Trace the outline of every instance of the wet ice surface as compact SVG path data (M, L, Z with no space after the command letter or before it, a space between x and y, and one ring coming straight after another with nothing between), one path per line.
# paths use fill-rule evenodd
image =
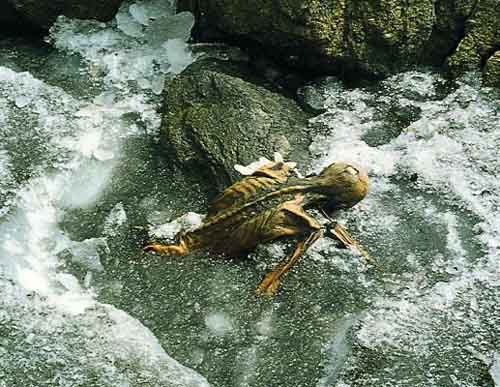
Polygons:
M330 383L337 386L354 385L379 386L384 385L489 386L497 376L495 372L499 333L500 269L499 264L500 252L499 193L500 106L497 91L480 89L473 75L465 79L449 94L442 92L444 81L436 76L417 73L405 73L381 83L377 90L339 90L334 85L323 93L328 112L316 119L328 128L324 137L313 144L312 149L319 156L317 169L336 159L355 161L368 166L372 179L372 192L365 202L345 217L346 222L353 222L358 236L380 260L386 271L376 295L360 313L348 334L352 355L340 365L334 355L330 362L336 367ZM399 123L398 134L390 138L383 138L388 127ZM395 112L398 120L389 120Z
M499 291L499 185L500 109L498 92L480 88L473 74L453 85L434 74L409 72L368 88L348 90L331 79L319 86L313 98L328 111L313 120L322 133L311 146L316 172L335 160L351 161L369 168L372 192L354 209L340 214L339 218L378 261L383 270L369 269L350 253L338 250L330 241L320 240L283 283L282 292L274 301L257 300L251 293L263 274L292 247L285 243L261 248L245 262L210 261L202 254L176 260L152 259L145 268L166 279L159 290L150 273L141 274L155 310L135 307L133 312L148 320L170 350L217 385L238 386L458 386L493 386L498 379ZM156 230L163 229L165 237L172 237L182 226L194 223L181 218L166 224L161 224L161 218L151 217ZM164 315L176 316L171 320L161 320ZM143 286L136 284L134 294Z
M9 55L0 72L0 386L197 386L210 384L216 386L492 386L500 381L499 316L499 150L500 143L499 96L489 89L481 90L473 75L452 86L434 74L409 72L364 89L346 89L332 77L302 92L311 105L326 112L313 120L321 133L311 147L316 172L334 160L351 160L370 169L371 194L356 209L340 214L339 219L379 262L383 271L369 269L349 252L338 250L330 241L320 240L284 280L281 294L271 301L255 298L253 290L264 274L292 247L288 242L267 245L243 260L224 260L201 253L182 258L141 257L140 249L146 237L170 238L180 229L197 225L205 208L202 189L180 177L164 162L156 138L159 122L157 109L163 82L193 59L182 40L191 24L189 16L181 14L168 32L155 30L155 17L165 11L163 19L175 18L167 1L125 3L116 21L109 24L60 20L49 39L58 50L50 52L44 69L27 66L31 61ZM169 34L174 38L162 43L147 37ZM60 64L70 57L76 62L62 72ZM73 78L64 71L76 71Z
M159 125L158 102L159 85L154 83L156 58L163 67L157 74L164 79L174 71L179 71L191 61L186 47L176 34L173 44L166 35L149 62L135 64L134 73L125 80L120 77L118 66L105 61L112 57L118 61L126 61L129 48L122 34L112 25L60 20L50 39L60 52L38 50L28 45L9 55L8 43L1 47L0 58L0 294L0 386L207 386L205 378L179 363L167 354L154 334L138 320L114 306L99 302L99 291L118 294L123 286L117 281L106 281L105 291L101 285L112 243L125 230L128 220L125 205L116 197L109 201L107 193L114 184L114 175L123 169L123 159L130 142L141 140L138 148L151 151L152 140L144 134L156 134ZM79 213L92 210L95 222L88 233L84 231ZM86 80L80 87L86 91L72 89L76 81L63 82L69 77ZM107 209L102 224L96 208L99 202ZM77 63L60 70L72 53ZM72 229L74 216L79 217L79 233ZM80 40L82 31L86 34L90 46ZM91 77L99 87L91 90ZM92 49L100 44L98 56Z

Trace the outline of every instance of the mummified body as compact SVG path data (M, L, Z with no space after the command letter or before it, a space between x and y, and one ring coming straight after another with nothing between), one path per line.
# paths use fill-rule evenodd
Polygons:
M289 164L279 161L266 164L247 177L230 186L210 204L207 216L201 226L192 231L179 233L176 237L176 243L171 245L153 244L145 246L144 251L153 251L161 254L184 255L194 250L203 249L232 256L239 255L253 249L260 243L284 237L299 237L300 241L290 256L270 273L266 277L256 290L261 293L274 294L279 284L279 279L298 259L309 246L321 236L323 231L321 224L305 210L310 209L323 209L329 212L339 209L350 208L364 198L368 190L368 178L366 172L357 167L342 163L334 163L326 168L318 175L302 178L293 176ZM331 236L339 240L347 247L356 245L347 232L338 226L328 230Z

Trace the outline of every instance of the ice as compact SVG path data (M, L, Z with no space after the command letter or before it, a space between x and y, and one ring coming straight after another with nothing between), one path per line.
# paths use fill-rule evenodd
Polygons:
M495 384L495 386L499 386L500 384L500 355L498 352L494 354L494 358L491 366L489 370L491 376Z
M310 121L322 127L312 146L312 171L318 171L338 158L369 167L371 186L369 196L354 208L336 216L380 263L382 271L364 270L358 258L324 239L315 244L283 284L283 293L265 303L252 297L252 289L272 263L259 264L256 259L277 260L287 254L292 246L282 242L260 249L245 262L190 258L173 262L146 262L144 266L128 264L128 254L141 246L114 248L137 222L170 219L176 212L154 188L127 190L135 175L121 175L125 148L140 153L158 131L161 119L158 113L164 84L194 59L185 41L192 18L189 14L175 16L170 1L125 2L116 19L109 23L59 19L50 36L56 50L80 54L88 67L84 75L100 87L96 97L68 93L31 75L0 67L0 199L2 203L0 231L0 382L9 386L34 377L39 387L58 385L91 386L207 386L206 379L168 356L153 333L130 315L100 301L119 303L147 324L173 355L202 371L216 385L294 385L343 386L451 385L480 386L489 374L498 385L499 292L500 274L499 160L500 135L498 97L492 90L480 90L477 79L469 76L452 85L435 74L412 72L397 75L368 88L345 89L334 77L306 87L302 94L309 104L324 113ZM179 231L199 226L203 216L192 213L165 225L152 225L150 234L171 239ZM150 213L161 203L162 213Z
M146 30L145 37L148 43L153 47L158 46L169 40L174 39L184 42L188 40L190 36L190 32L194 24L194 16L189 12L182 12L177 14L160 17L153 21Z
M127 215L123 203L118 203L113 207L105 221L104 228L104 233L108 236L112 237L117 235L118 231L117 230L127 222Z
M213 312L205 317L205 324L210 333L215 336L224 336L234 330L233 324L231 320L225 313L219 312Z
M166 14L175 14L175 6L173 1L165 0L152 0L150 1L139 1L134 3L129 6L129 11L132 16L135 20L141 24L145 25L149 25L151 21L156 19L159 15Z
M38 296L27 296L16 291L12 284L1 282L2 297L0 310L5 312L6 319L0 318L5 334L2 335L2 347L5 351L0 350L0 370L8 370L1 380L9 385L14 385L24 376L33 374L37 384L45 386L64 385L95 385L109 387L120 385L136 385L140 384L171 387L209 387L206 379L185 367L166 354L155 337L139 322L127 314L109 305L101 305L96 303L87 309L85 314L68 314L50 307ZM51 373L51 378L47 380L40 377L39 368ZM76 297L66 301L80 302Z
M67 177L68 184L61 188L61 204L67 207L74 208L83 208L87 207L97 200L108 183L113 171L114 163L110 162L101 163L91 160L84 164L84 168L79 175L75 174Z
M187 48L184 42L180 39L170 39L162 45L162 46L166 53L168 60L169 66L169 71L175 74L179 73L187 67L194 59L191 53Z
M143 36L143 29L141 25L128 14L124 12L119 12L116 16L117 25L120 30L124 33L129 36L138 38Z
M116 16L116 29L111 22L107 24L88 21L78 21L60 17L51 30L50 41L60 50L79 53L88 63L97 78L100 74L104 75L104 81L122 91L128 90L130 81L139 82L142 89L150 89L158 96L164 87L159 85L161 75L178 73L194 61L186 43L195 20L193 15L185 12L176 15L170 2L157 0L149 2L124 2Z
M320 89L327 111L312 121L331 130L312 143L311 150L318 156L313 168L316 172L334 160L349 160L369 167L372 190L360 206L346 216L358 226L358 234L372 241L371 249L386 257L383 266L394 260L393 270L404 271L405 265L400 256L404 251L412 270L390 285L364 312L357 325L351 328L355 347L349 364L327 372L326 380L335 379L339 371L343 378L334 382L339 386L350 383L357 370L367 369L373 360L371 356L388 359L384 365L364 376L366 386L379 385L381 378L397 383L406 378L412 384L439 379L439 375L454 373L455 385L467 385L467 380L477 367L472 366L476 360L462 349L465 341L469 350L491 357L493 344L489 339L491 334L481 328L484 320L496 318L493 310L500 296L495 289L499 281L498 258L500 203L498 195L491 195L500 189L496 176L500 168L497 155L500 144L500 126L498 98L479 89L474 75L464 77L449 94L439 94L444 82L437 75L412 72L397 75L383 82L379 91L339 89L336 85L329 90ZM419 111L406 122L391 121L391 109L404 113ZM425 374L408 374L404 369L410 365L433 370ZM402 125L390 138L385 131L395 125ZM434 351L441 351L439 364L435 365ZM420 244L412 244L423 235ZM398 249L392 247L393 243L401 244ZM418 231L406 239L411 230Z
M193 230L201 225L205 216L192 212L188 212L180 217L168 223L157 225L150 226L149 232L150 236L160 238L170 239L174 237L180 230L187 231Z
M347 334L348 331L352 326L356 319L351 316L346 316L335 324L336 332L326 347L326 351L328 355L328 362L324 368L325 375L317 384L318 387L324 387L331 386L340 381L340 372L351 353L351 349L348 341Z
M180 71L192 61L185 42L174 42L162 49L148 46L139 33L148 26L137 23L138 12L128 15L120 13L115 21L108 23L73 20L61 17L53 28L49 41L66 55L79 53L87 65L85 77L99 85L101 93L94 98L82 93L69 94L59 87L50 85L28 73L0 67L0 217L0 293L0 316L2 332L0 355L0 384L16 385L22 380L32 380L38 386L88 385L111 386L121 385L182 386L208 386L206 379L169 357L151 332L131 316L97 300L96 293L103 272L102 253L109 254L108 244L118 228L128 222L124 207L120 202L113 208L103 226L88 230L90 235L76 237L67 218L88 210L95 211L96 202L109 187L124 144L145 131L153 133L159 128L160 116L157 109L164 80L174 71ZM139 2L137 7L160 18L163 10L172 16L172 6L169 1ZM147 80L150 86L141 92L132 82L140 78ZM123 286L117 281L110 280L113 288ZM128 12L130 2L121 10ZM175 63L168 63L171 56Z
M15 98L15 105L19 108L23 108L30 104L32 100L31 96L27 95L20 95Z
M11 172L11 162L10 158L8 154L5 150L2 150L2 146L0 144L0 220L2 216L8 212L10 204L10 199L13 195L15 183L14 179Z
M103 269L102 265L100 261L100 254L104 252L109 252L109 248L105 238L90 238L80 242L73 242L68 249L72 256L72 261L81 265L85 267L90 270L97 271L102 271Z

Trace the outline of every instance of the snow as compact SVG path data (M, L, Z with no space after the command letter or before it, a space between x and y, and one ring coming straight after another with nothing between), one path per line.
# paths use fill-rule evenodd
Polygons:
M134 3L129 3L112 23L72 20L61 17L53 28L49 41L64 55L71 53L80 55L88 65L85 76L100 84L101 94L90 98L46 83L29 72L19 72L0 66L0 219L0 323L2 330L0 357L0 385L35 380L37 385L64 386L74 385L132 386L140 384L183 387L208 386L206 379L167 355L151 331L130 315L97 300L94 287L96 277L103 275L103 255L110 255L109 245L119 228L126 224L127 216L123 204L117 202L109 213L102 230L92 230L93 237L74 239L75 234L65 228L65 216L93 207L109 187L125 141L148 130L153 134L159 127L160 119L157 109L164 79L188 65L192 59L184 42L173 42L173 49L152 47L139 40L143 27L136 26L136 19L123 13ZM163 8L172 18L172 5L165 1L156 1L148 12L156 14ZM128 81L153 80L152 85L138 91ZM133 10L149 10L148 2L140 2ZM110 286L117 288L121 285L115 280ZM170 36L162 35L166 42ZM135 123L129 116L137 117Z
M381 377L396 383L403 378L403 369L409 362L423 369L428 368L434 359L432 354L442 346L448 348L441 356L443 362L426 376L427 383L442 372L455 374L456 383L464 383L467 373L456 359L462 357L464 339L477 352L489 357L494 356L485 345L488 335L480 329L482 320L496 318L493 312L500 296L495 289L500 280L498 244L500 240L500 198L490 193L499 191L500 186L496 176L500 168L497 155L500 148L500 124L498 100L486 90L481 90L474 75L466 75L451 94L437 94L444 82L438 75L410 72L397 75L383 82L377 91L340 89L335 85L329 89L319 86L327 111L312 121L330 128L330 132L315 140L310 149L318 157L313 169L317 171L335 160L356 162L369 168L372 189L361 208L343 216L358 221L358 236L372 240L371 250L382 257L382 265L399 271L404 262L393 253L402 254L407 249L407 259L414 271L386 283L386 287L365 311L357 326L351 328L357 350L353 352L352 362L341 370L331 371L331 377L341 371L343 378L335 386L344 385L358 368L366 367L364 356L368 350L392 361L392 366L364 376L365 385L378 385ZM385 135L384 130L399 123L390 120L390 109L399 109L406 115L410 107L420 113L391 137L374 146L370 142L373 137ZM402 243L411 234L408 240L424 237L418 250ZM482 305L480 310L464 310L462 305ZM406 377L418 384L419 373Z

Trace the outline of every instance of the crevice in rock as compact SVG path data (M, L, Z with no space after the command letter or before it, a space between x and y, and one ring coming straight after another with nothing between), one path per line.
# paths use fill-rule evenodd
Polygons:
M467 22L476 12L479 5L480 0L475 0L473 5L469 13L465 17L461 18L457 18L457 27L456 32L457 38L454 43L455 43L450 49L447 53L441 65L445 65L448 58L455 53L460 43L465 37L467 33L467 27L466 29ZM457 11L454 8L453 11Z
M486 51L485 55L481 57L481 61L480 68L483 69L487 63L490 58L498 51L500 50L500 44L494 45L491 49Z

